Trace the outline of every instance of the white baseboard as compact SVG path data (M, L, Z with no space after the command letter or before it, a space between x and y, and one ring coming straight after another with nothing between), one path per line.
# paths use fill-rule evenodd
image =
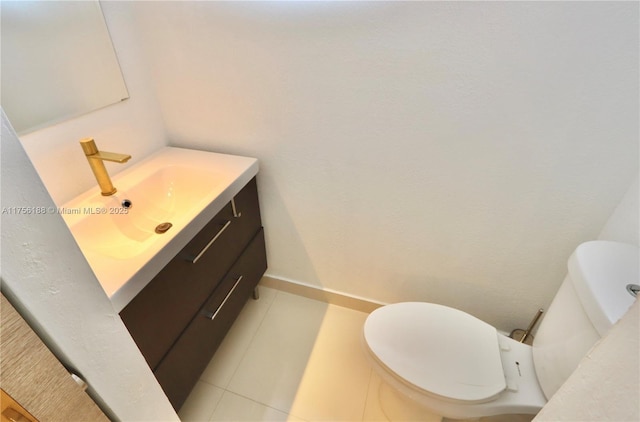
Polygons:
M259 285L298 295L312 299L348 308L363 312L369 313L385 304L368 299L355 296L335 291L280 278L268 275L264 275L260 281Z

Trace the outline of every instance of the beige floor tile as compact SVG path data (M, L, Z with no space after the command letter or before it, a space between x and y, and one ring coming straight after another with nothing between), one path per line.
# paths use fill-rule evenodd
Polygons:
M301 420L285 413L269 407L233 393L226 391L215 410L210 420L213 421L231 421L235 422L246 421L288 421L297 422Z
M289 413L310 421L355 421L362 419L371 371L361 346L362 327L368 314L330 304L326 311L311 354L296 393L295 399Z
M440 422L441 418L430 413L389 387L371 367L362 346L362 330L367 314L357 311L268 288L261 287L261 300L247 303L179 414L183 421L292 421L300 422L339 421L413 421ZM481 422L530 421L534 416L522 415L506 415L497 417L480 419Z
M180 410L179 415L182 422L195 422L208 421L214 411L224 392L224 390L212 385L199 381L196 385Z
M278 292L272 305L265 317L242 361L227 387L228 390L261 403L288 413L294 401L300 383L310 357L328 305L324 303L282 292Z
M260 300L249 299L223 341L209 364L201 376L201 380L220 387L225 388L228 384L239 365L254 336L258 330L262 322L265 315L275 299L277 291L270 288L260 287Z

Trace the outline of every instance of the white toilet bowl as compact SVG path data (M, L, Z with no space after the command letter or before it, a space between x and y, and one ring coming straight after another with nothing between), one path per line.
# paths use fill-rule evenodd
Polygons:
M446 417L458 419L505 414L536 414L547 401L535 375L531 346L517 342L497 332L494 327L464 312L436 304L416 302L405 302L379 308L368 317L364 327L364 342L374 365L384 381L414 401L423 405L431 411Z
M474 418L504 414L536 414L575 369L582 358L595 343L629 308L635 299L631 291L640 283L638 246L609 241L593 241L580 244L568 260L568 272L540 326L532 347L518 342L498 333L494 327L462 311L433 303L407 302L384 306L371 313L365 323L363 333L365 348L381 378L398 391L436 414L455 419Z

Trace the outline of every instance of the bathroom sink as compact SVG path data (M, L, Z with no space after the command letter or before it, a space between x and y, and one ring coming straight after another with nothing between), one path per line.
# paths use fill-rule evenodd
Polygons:
M60 211L82 251L105 291L118 310L122 309L215 214L226 205L257 172L257 159L168 147L117 175L111 179L118 192L111 196L102 196L97 186L64 205Z
M70 227L82 249L93 250L100 254L119 259L131 259L143 252L156 241L157 235L165 233L156 233L156 228L163 223L171 223L171 227L185 223L184 219L200 208L208 193L216 189L218 177L213 170L204 170L182 166L172 165L158 170L131 187L119 188L115 195L106 197L99 195L83 204L81 210L86 210L84 217Z

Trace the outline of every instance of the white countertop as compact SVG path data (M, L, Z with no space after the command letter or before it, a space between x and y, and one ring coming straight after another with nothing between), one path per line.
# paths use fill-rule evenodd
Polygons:
M166 147L137 164L114 176L112 180L118 191L113 197L101 197L98 185L60 207L69 212L62 215L96 276L117 311L121 311L152 279L258 172L258 159L216 153L170 147ZM186 167L212 177L204 190L199 191L197 203L190 210L181 211L171 219L173 227L164 234L153 236L143 243L137 242L135 253L105 254L95 248L95 237L87 236L80 227L92 218L91 223L100 225L103 218L110 218L109 211L118 206L121 200L140 183L160 170L172 166ZM75 211L86 210L98 206L108 210L105 215L89 215L85 212L71 213ZM131 212L135 212L136 198L132 197L133 205Z

